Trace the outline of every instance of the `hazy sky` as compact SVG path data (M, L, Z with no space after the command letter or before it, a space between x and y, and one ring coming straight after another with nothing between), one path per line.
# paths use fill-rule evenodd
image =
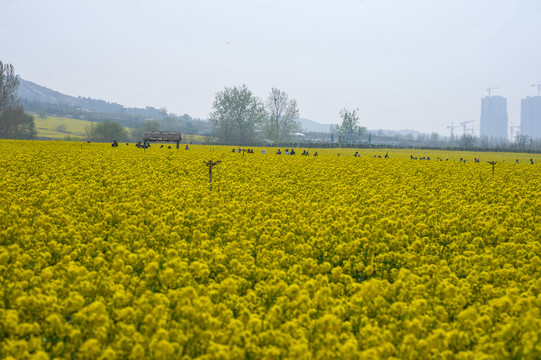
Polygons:
M163 0L141 1L113 0L0 0L0 60L14 65L16 72L25 79L70 95L97 98L127 106L167 108L169 112L207 119L216 93L224 88L245 84L259 97L266 98L272 86L282 90L298 101L301 116L322 123L338 123L340 108L359 109L360 123L370 129L412 129L449 135L448 124L475 119L477 135L481 99L489 85L499 88L493 94L507 97L510 123L520 125L520 98L537 95L537 88L530 86L541 80L541 0L339 0L335 1L303 0Z

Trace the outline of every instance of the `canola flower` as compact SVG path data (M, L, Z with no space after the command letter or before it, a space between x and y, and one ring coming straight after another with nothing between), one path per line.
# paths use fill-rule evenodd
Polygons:
M0 141L0 358L207 359L541 359L541 164L529 165L530 155L494 153L451 153L415 150L415 156L431 156L431 161L410 161L411 151L389 150L390 159L378 158L382 150L361 150L359 159L349 149L318 149L319 156L276 156L270 148L267 155L230 153L230 147L191 146L189 151L163 148L138 149L133 146L60 142ZM221 161L213 170L213 192L209 191L208 170L203 161ZM498 161L493 176L488 160ZM473 163L473 157L481 157L482 163Z

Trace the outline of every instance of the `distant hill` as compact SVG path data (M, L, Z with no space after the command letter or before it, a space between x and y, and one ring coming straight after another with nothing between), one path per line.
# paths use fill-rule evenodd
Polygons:
M61 105L76 106L80 106L80 99L75 97L63 94L57 91L52 90L29 81L23 79L19 77L19 95L20 99L24 100L35 101L45 103Z
M305 132L330 132L330 126L332 125L337 126L334 124L322 124L308 119L302 118L298 119L301 124L302 130Z
M108 116L115 119L130 118L136 117L141 118L161 119L168 115L167 112L151 107L139 108L126 108L120 104L80 96L78 97L70 96L23 79L19 77L19 97L26 110L36 112L41 110L45 110L49 113L93 120L93 117L84 113L93 112L97 112L114 116Z
M374 130L369 130L368 133L374 134L382 136L406 136L410 135L415 136L422 134L422 133L416 130L406 129L397 130L383 129L378 129Z
M331 133L336 131L337 124L323 124L307 119L299 118L302 128L304 132L322 132ZM398 130L372 129L369 129L367 133L382 136L404 136L409 135L416 136L422 133L418 131L406 129ZM335 129L331 131L331 125Z
M24 101L67 106L84 109L91 111L96 111L112 113L122 112L125 108L121 104L107 102L103 100L98 100L89 98L72 96L63 94L57 91L52 90L45 87L23 79L19 77L20 84L19 87L19 97ZM158 109L156 109L156 115L161 115Z
M160 130L169 131L179 131L183 133L196 135L207 134L211 132L211 125L208 121L194 118L186 114L181 116L170 114L164 109L157 109L153 107L137 108L127 108L120 104L90 98L70 96L23 79L19 77L19 98L26 112L38 114L46 114L49 118L40 126L41 136L56 137L65 135L74 136L80 136L80 130L78 134L70 128L75 124L85 124L74 120L79 120L98 122L102 122L106 120L113 120L128 128L137 128L149 120L157 120ZM76 122L59 123L53 126L51 118L70 118ZM57 127L62 128L64 124L69 130L57 131Z

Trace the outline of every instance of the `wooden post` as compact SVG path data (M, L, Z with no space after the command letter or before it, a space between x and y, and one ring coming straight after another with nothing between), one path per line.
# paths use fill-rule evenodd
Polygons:
M208 161L203 161L209 168L209 187L211 192L212 190L212 167L215 166L221 162L222 161L217 161L213 162L212 160Z
M495 164L498 162L492 161L487 162L492 165L492 175L494 175L494 170Z

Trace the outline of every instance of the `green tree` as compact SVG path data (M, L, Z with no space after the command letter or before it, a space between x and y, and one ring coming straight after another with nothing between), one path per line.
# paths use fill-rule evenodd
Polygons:
M23 112L20 118L21 120L18 126L18 130L16 138L21 139L35 139L37 134L35 127L35 123L34 118L32 115ZM22 111L22 106L21 109Z
M293 99L289 100L288 94L273 87L266 101L266 107L268 114L264 126L264 131L265 137L271 140L278 145L288 138L291 133L300 131L300 125L298 121L299 113L296 100Z
M213 104L213 110L210 114L210 120L213 125L216 136L224 143L244 144L255 140L255 128L264 122L267 114L264 106L261 100L257 97L244 85L240 87L226 88L216 94Z
M168 114L167 108L165 107L163 107L159 109L159 111L162 117L166 117Z
M339 113L339 115L342 120L341 124L338 127L337 131L343 138L346 142L350 142L354 141L357 137L366 133L366 127L362 127L358 125L359 118L357 114L358 108L350 111L345 108L342 108Z
M344 135L357 132L358 127L358 121L359 119L357 113L358 109L353 109L355 110L350 111L345 108L342 108L339 113L339 115L342 121L338 129L338 133Z
M148 131L160 131L160 125L159 121L155 120L150 120L143 122L143 123L140 127L132 129L130 133L130 136L132 140L137 141L142 140L142 133Z
M13 65L9 64L3 64L0 60L0 138L9 138L30 139L35 138L36 134L34 120L32 116L25 113L23 107L20 105L18 93L19 81L15 73Z
M127 139L128 135L127 130L123 126L116 122L111 120L107 120L102 123L92 124L90 130L90 134L91 140L96 141L110 142L114 140L123 141Z

